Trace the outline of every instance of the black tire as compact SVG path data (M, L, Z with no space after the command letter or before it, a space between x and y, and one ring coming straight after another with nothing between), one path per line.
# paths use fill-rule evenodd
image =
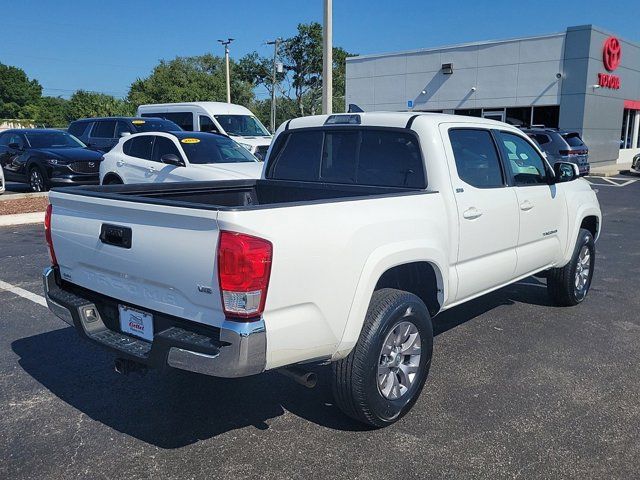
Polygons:
M433 343L433 332L431 320L427 307L416 295L403 291L386 288L375 291L372 297L358 342L349 355L345 358L333 363L333 391L336 404L345 414L360 422L376 428L384 427L392 424L404 416L412 407L420 395L428 374L431 363ZM411 384L398 399L388 399L378 385L379 366L384 358L382 348L387 337L394 328L404 322L409 322L415 326L420 335L421 347L417 370Z
M595 264L595 244L593 236L590 231L584 229L580 229L578 237L571 260L568 264L561 268L557 268L549 270L547 281L547 290L553 302L559 306L573 306L582 302L588 293L593 275ZM584 275L584 285L577 280L577 274L584 273L584 263L579 261L584 247L589 254L589 269L588 274Z
M49 189L48 180L46 175L40 167L34 165L29 168L28 175L28 180L29 188L31 192L45 192Z

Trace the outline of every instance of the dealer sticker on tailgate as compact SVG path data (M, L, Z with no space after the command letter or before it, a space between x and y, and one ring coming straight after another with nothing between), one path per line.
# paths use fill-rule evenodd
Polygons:
M121 305L119 305L120 328L123 333L130 334L144 339L149 341L153 341L153 315Z

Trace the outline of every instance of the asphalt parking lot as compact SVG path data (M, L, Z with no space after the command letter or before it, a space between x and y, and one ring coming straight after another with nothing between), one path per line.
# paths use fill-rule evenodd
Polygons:
M0 288L0 478L376 478L595 478L637 479L640 456L640 359L640 218L638 207L640 184L636 177L622 177L624 186L596 182L604 214L604 231L597 245L596 271L590 295L582 305L566 309L550 306L543 281L532 278L446 312L435 319L434 360L424 393L410 414L392 427L376 431L365 430L334 408L323 369L319 386L310 391L275 373L239 380L221 380L175 371L158 372L122 377L113 371L113 355L80 340L73 330L37 303ZM0 228L0 281L41 295L40 274L48 262L41 225Z

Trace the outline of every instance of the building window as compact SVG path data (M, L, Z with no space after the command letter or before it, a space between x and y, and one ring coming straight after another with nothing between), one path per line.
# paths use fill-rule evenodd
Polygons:
M455 110L455 114L457 115L461 115L473 117L482 117L482 109L477 108L479 109L459 109Z
M559 124L559 106L556 105L552 106L533 107L532 125L543 125L549 128L558 128Z
M640 148L640 122L640 110L624 109L620 145L620 149ZM634 131L636 135L634 139Z
M506 122L512 125L519 126L529 126L531 122L531 115L532 107L515 107L513 108L506 108Z

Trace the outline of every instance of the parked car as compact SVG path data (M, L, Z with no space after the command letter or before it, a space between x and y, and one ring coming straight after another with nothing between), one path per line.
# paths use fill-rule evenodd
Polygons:
M196 132L155 132L131 135L123 138L110 152L106 153L100 167L100 176L101 184L117 184L172 182L180 181L260 178L263 164L244 148L225 135Z
M131 134L145 132L170 131L178 131L182 130L178 125L166 119L160 118L118 117L107 117L105 118L87 118L74 121L69 126L67 131L82 141L88 146L95 149L103 152L107 152L117 144L120 138Z
M632 172L636 173L640 173L640 153L633 157L631 169Z
M49 129L14 129L5 131L0 134L0 165L4 171L5 180L29 184L30 190L34 192L46 191L50 186L87 185L98 184L99 165L103 154L90 149L74 136L66 132Z
M535 140L538 145L547 156L548 161L553 165L557 162L569 162L578 165L581 177L590 173L590 165L588 161L588 148L582 140L578 132L541 127L534 127L528 128L522 128L522 131Z
M260 160L264 159L272 139L271 134L250 110L240 105L218 102L194 102L190 103L175 103L142 105L137 108L137 115L144 117L162 117L177 123L183 130L222 133L233 137L239 143L246 148Z
M261 179L135 186L86 187L53 191L45 225L52 265L44 274L45 295L50 309L88 339L117 354L117 370L166 366L221 377L241 377L279 368L305 385L313 382L306 365L332 363L335 403L352 418L375 427L390 425L407 413L419 396L431 365L433 335L432 318L438 313L529 276L544 273L551 299L560 306L577 305L586 298L593 274L596 240L600 232L601 212L596 195L572 163L558 162L552 169L532 141L517 128L492 120L440 114L364 113L298 118L279 128ZM515 147L516 162L508 157Z
M3 169L1 163L0 165L0 194L2 194L5 192L6 188L4 174Z

